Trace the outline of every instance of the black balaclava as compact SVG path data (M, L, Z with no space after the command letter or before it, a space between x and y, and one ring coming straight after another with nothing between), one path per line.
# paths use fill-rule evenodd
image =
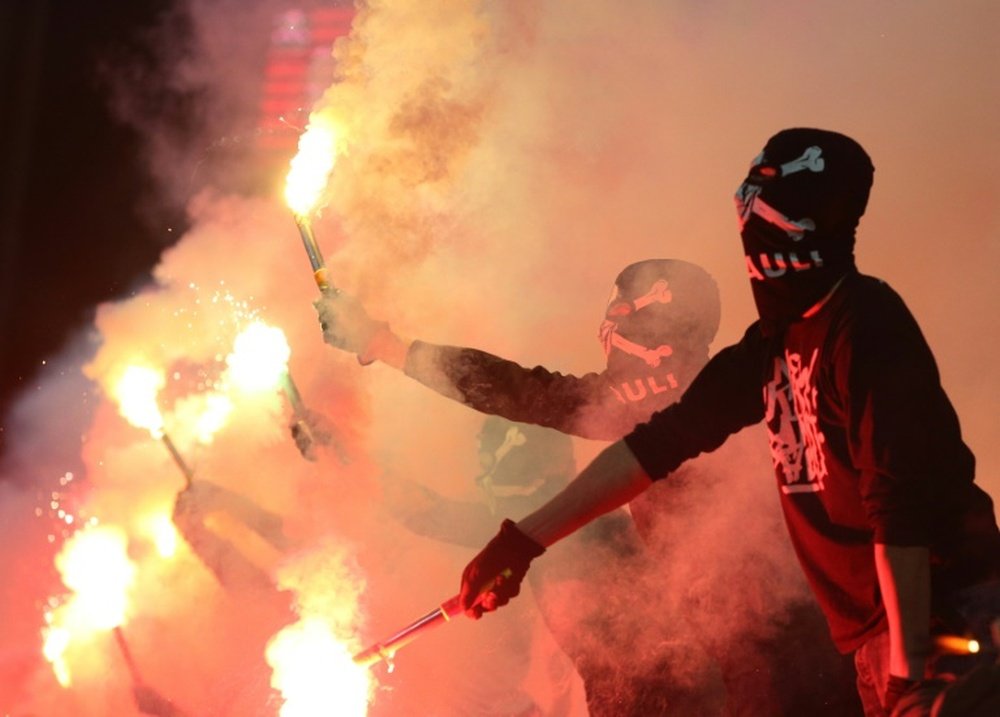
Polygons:
M617 276L599 334L606 354L608 374L616 381L642 380L651 375L663 376L666 370L673 371L679 380L689 381L707 360L709 347L719 327L720 303L718 288L710 274L700 267L685 261L669 259L651 259L629 265Z
M748 175L735 196L741 227L741 234L754 298L765 335L776 334L825 297L844 275L856 270L854 260L855 229L865 210L872 182L874 169L869 157L859 144L845 135L820 129L797 128L780 131L768 141L763 151L753 162Z
M600 331L607 362L606 376L617 400L625 405L626 431L636 423L647 421L652 414L677 401L693 379L708 361L710 346L719 328L721 304L718 286L710 274L696 264L674 259L652 259L628 265L617 277ZM629 502L631 514L640 535L649 540L663 512L663 491L667 486L660 486L660 490L649 490Z

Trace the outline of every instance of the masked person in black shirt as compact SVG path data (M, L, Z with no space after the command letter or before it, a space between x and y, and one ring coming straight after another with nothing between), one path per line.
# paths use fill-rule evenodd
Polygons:
M884 282L858 273L853 256L855 229L865 209L874 171L868 155L856 141L835 132L801 128L781 131L768 141L736 195L747 265L759 318L741 340L714 355L680 399L601 453L560 495L516 524L510 521L467 567L462 578L463 605L473 617L505 601L534 556L599 515L630 500L698 454L715 450L741 428L764 421L768 432L782 510L799 562L825 615L833 641L842 652L854 654L865 715L914 714L1000 714L1000 669L988 648L958 664L935 651L941 635L975 635L984 647L992 644L986 628L1000 617L1000 537L990 497L974 483L974 456L962 440L958 419L943 389L933 355L905 303ZM945 671L968 676L953 683L940 679ZM499 571L517 567L511 578L495 583Z
M342 293L316 302L327 343L357 353L364 362L381 359L438 392L482 412L587 438L616 440L677 399L706 362L720 319L719 293L713 278L699 266L679 260L655 259L630 264L617 277L599 334L606 358L605 370L577 376L524 366L479 350L400 339L386 324L373 321L356 301ZM665 647L678 639L642 619L651 612L640 597L643 576L664 571L635 557L627 524L610 515L589 526L583 537L591 560L569 565L577 551L564 552L561 578L558 555L546 560L534 591L559 643L572 658L584 679L592 715L646 715L681 709L700 714L719 714L719 672L728 714L797 714L809 698L817 697L835 715L854 701L842 688L854 675L818 644L821 619L812 606L799 606L780 617L798 631L799 641L755 641L749 630L730 629L719 642L699 646L688 631L682 651ZM661 528L664 516L687 514L710 483L724 478L694 464L683 469L677 480L635 498L629 505L635 526L656 559L679 563L699 554L705 546ZM661 620L679 624L692 614L730 603L731 583L718 581L701 586L703 593L688 599L686 608ZM703 685L689 688L671 676L670 663L697 663L696 654L706 649L715 657L701 670ZM503 515L525 514L566 483L551 481L528 501L503 500ZM583 604L586 591L606 603L600 610L578 610L574 619L555 621L556 605ZM586 587L575 599L559 598L554 585L569 585L575 577ZM828 676L823 690L796 687L798 681L818 673ZM469 524L440 503L439 526L451 515L455 526ZM614 594L610 575L633 585ZM768 587L746 585L744 591L765 595ZM674 584L667 589L681 594L689 586ZM520 479L528 483L538 477L526 472ZM637 655L656 654L644 665ZM758 622L767 623L773 616L762 614ZM664 589L644 582L647 590Z

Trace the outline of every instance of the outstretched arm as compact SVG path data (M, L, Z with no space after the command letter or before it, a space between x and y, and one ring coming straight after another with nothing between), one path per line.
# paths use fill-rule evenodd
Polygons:
M397 369L440 394L483 413L501 416L513 421L550 427L565 433L593 439L616 440L632 429L636 419L629 405L617 397L603 374L591 373L581 376L561 374L539 366L528 368L512 361L472 348L435 345L398 336L386 323L373 320L357 300L342 293L325 295L315 303L326 343L356 354L362 364L380 361Z
M387 475L382 480L384 502L391 516L413 533L436 540L466 547L479 547L492 536L495 520L486 504L453 500L424 485L403 476Z
M624 441L618 441L605 449L562 491L546 504L517 523L518 528L540 545L547 547L604 514L624 505L648 488L652 482Z
M600 516L626 503L651 485L651 480L624 442L620 441L606 448L566 488L547 503L516 524L506 519L499 532L463 571L460 593L460 605L467 615L474 618L505 604L519 593L521 583L532 560L542 554L547 547Z
M649 422L636 427L629 435L606 448L560 493L518 523L506 520L497 535L468 565L462 577L461 606L474 618L503 604L518 593L520 583L531 561L552 544L600 516L630 501L650 486L653 480L667 476L687 460L721 445L729 435L761 419L763 411L759 390L761 334L752 326L741 342L719 352L694 381L680 401L653 415Z

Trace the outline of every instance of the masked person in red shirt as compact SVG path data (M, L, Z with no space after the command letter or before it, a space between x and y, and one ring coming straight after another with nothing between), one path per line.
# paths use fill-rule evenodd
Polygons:
M759 317L739 342L720 351L709 361L680 399L603 451L561 494L517 523L505 520L499 533L467 567L462 579L463 606L475 617L508 601L531 561L548 547L599 515L629 501L697 455L715 450L742 427L764 422L768 432L781 508L796 554L840 651L855 654L858 690L867 716L892 714L897 705L908 714L1000 714L1000 670L990 649L949 663L934 650L938 634L975 635L985 647L991 642L986 628L1000 617L1000 537L990 497L974 483L974 456L962 440L958 418L943 389L932 352L903 300L883 281L858 273L854 260L855 229L865 209L874 172L870 158L857 142L837 132L799 128L781 131L769 140L735 195L745 255ZM969 676L949 684L943 671Z
M812 606L780 607L770 604L761 569L759 585L744 583L744 595L757 594L762 612L745 625L726 630L716 642L706 643L703 629L688 629L683 639L648 621L651 611L641 593L665 588L643 579L663 572L664 563L696 562L706 546L697 539L661 529L666 517L711 509L712 501L701 499L710 485L732 479L694 463L678 472L677 480L635 498L629 505L636 529L650 548L650 556L638 556L629 525L614 514L595 521L573 541L585 548L547 557L531 584L543 616L584 679L591 715L645 715L680 709L680 713L717 714L721 711L719 680L726 714L795 714L814 697L834 715L857 703L843 688L854 676L833 654L824 655L819 615ZM480 411L586 438L618 440L656 411L674 403L705 363L720 322L719 289L709 274L695 264L673 259L651 259L630 264L618 275L599 334L606 358L605 370L577 376L524 366L479 350L401 339L386 324L373 321L355 300L341 293L316 302L327 343L357 353L363 362L382 360L436 391ZM678 626L689 616L732 604L731 583L699 578L685 609L657 619ZM546 481L530 496L496 501L503 515L522 514L537 507L566 485L567 477ZM421 524L450 534L469 523L468 515L457 516L453 506L436 501L439 513L435 522L421 509ZM775 618L770 609L784 611L779 619L797 630L799 641L764 638L753 630ZM713 656L700 672L703 685L684 685L684 679L671 673L683 664L694 665L705 650ZM510 481L529 487L539 480L547 462L534 455L535 473L526 463ZM797 688L797 683L817 674L827 675L826 690ZM691 586L675 582L665 589L682 594ZM481 516L474 533L481 536L488 516ZM630 588L619 589L625 575L632 575ZM597 601L601 607L578 607Z

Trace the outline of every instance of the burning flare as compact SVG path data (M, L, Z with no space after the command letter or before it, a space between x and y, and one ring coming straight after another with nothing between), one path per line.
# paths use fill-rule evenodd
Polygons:
M203 397L201 409L195 421L195 436L197 441L203 444L211 443L215 435L226 423L233 409L233 404L229 397L220 393L210 393Z
M52 666L57 679L65 688L71 684L71 674L67 653L71 644L90 641L95 634L121 626L127 619L129 606L128 593L134 581L136 569L127 554L127 536L123 530L114 526L92 525L78 532L69 539L54 561L65 586L73 592L45 615L47 625L43 630L43 654Z
M112 386L110 392L118 405L120 412L132 425L149 431L151 436L162 441L184 476L186 484L190 484L194 474L165 429L163 416L158 406L157 397L165 382L163 372L146 366L133 364L126 367L120 378ZM211 443L215 435L226 423L233 410L233 404L229 397L218 391L189 397L178 409L182 416L189 419L186 424L193 425L193 438L203 444Z
M192 470L183 459L173 442L165 431L163 418L157 403L157 395L165 382L163 373L150 368L131 364L125 370L122 376L113 386L111 391L122 415L134 426L148 430L151 436L162 441L184 477L185 483L189 486L194 474Z
M130 364L125 370L121 378L115 383L112 393L121 413L132 425L147 430L156 438L163 436L163 419L157 404L157 395L164 385L165 379L162 373L149 367Z
M320 200L336 160L337 133L331 120L326 114L314 113L305 132L300 136L297 155L291 160L284 193L285 201L297 218L307 218L316 208Z
M365 717L369 703L373 700L376 683L369 669L352 661L351 650L356 648L359 617L359 602L364 583L343 547L331 544L303 553L281 567L277 578L281 587L294 593L296 610L300 616L299 621L282 629L268 644L266 657L273 670L270 684L281 692L284 702L280 712L280 717L325 717L332 714L345 717Z
M934 638L935 647L940 651L947 654L954 654L965 655L976 654L980 652L980 645L978 641L974 639L962 636L944 635L939 635Z
M157 512L147 516L141 521L141 528L154 545L157 553L162 558L169 559L174 557L177 553L179 536L167 509L162 512Z
M315 112L310 119L310 124L299 140L299 151L291 161L291 166L286 180L285 199L294 215L295 221L313 270L315 283L322 292L335 290L329 282L324 259L313 232L309 216L317 208L335 163L337 138L333 123L327 115Z
M235 339L233 352L226 359L228 368L227 373L228 378L237 389L250 393L272 390L278 386L287 370L287 364L290 357L290 348L282 329L256 321L243 330Z
M318 717L334 714L350 717L365 717L371 696L372 685L368 669L353 662L347 645L336 636L325 620L314 617L308 617L280 631L267 646L267 660L274 667L271 684L282 693L285 701L280 711L281 717Z

